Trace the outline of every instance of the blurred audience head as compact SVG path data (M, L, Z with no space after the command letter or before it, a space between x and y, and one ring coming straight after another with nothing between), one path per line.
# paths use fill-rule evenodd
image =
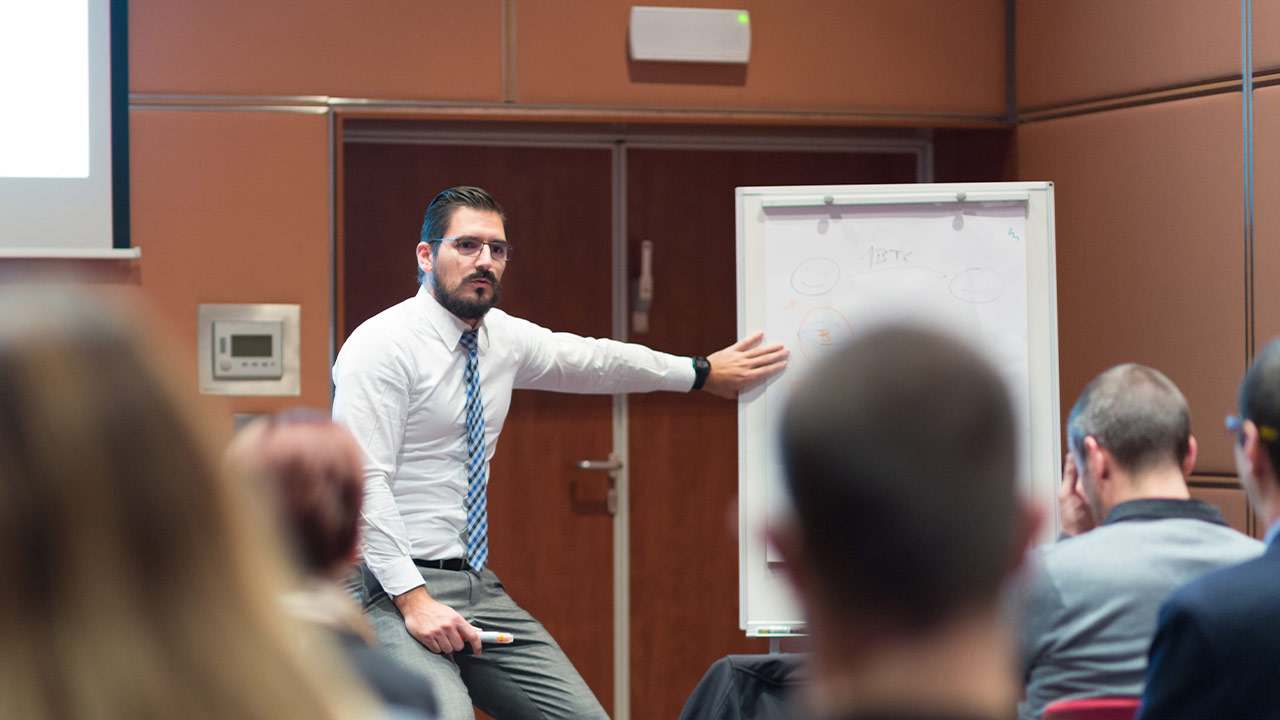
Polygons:
M885 327L858 338L815 368L794 391L783 422L782 441L794 517L778 540L812 615L830 619L863 618L896 631L925 631L974 606L992 602L1019 555L1025 529L1015 486L1016 441L1009 395L990 363L962 343L924 328Z
M1236 462L1241 482L1253 505L1270 525L1280 519L1280 439L1280 338L1271 342L1255 356L1239 387L1238 398L1239 415L1231 420L1235 438Z
M277 588L287 581L281 554L244 483L226 477L217 456L222 437L201 422L169 372L170 355L133 323L144 311L66 287L0 292L0 574L9 579L0 588L0 718L326 718L347 716L364 700L343 690L351 684L301 652L296 625L284 619L276 603Z
M811 712L821 717L871 716L900 717L1002 717L1010 714L1018 696L1011 621L1001 610L1002 590L1020 565L1039 518L1021 502L1016 487L1017 442L1009 393L993 366L968 345L936 330L890 325L860 335L813 368L794 389L782 423L782 444L791 511L771 524L769 532L800 599L808 631L812 677L803 694Z
M275 506L277 517L303 571L311 575L335 577L349 570L355 557L363 489L362 451L347 429L331 421L327 413L302 408L255 421L236 434L227 453L229 461L262 481Z

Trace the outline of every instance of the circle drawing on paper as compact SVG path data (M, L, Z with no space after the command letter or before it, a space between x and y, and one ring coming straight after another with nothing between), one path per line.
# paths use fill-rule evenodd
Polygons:
M801 322L797 331L797 341L802 354L809 362L817 362L828 353L852 339L853 331L843 314L831 307L818 307L809 311Z
M824 257L817 257L805 260L796 267L791 276L791 285L795 291L805 295L821 295L831 291L835 287L840 275L840 267L835 261Z
M987 268L971 267L955 275L950 283L950 290L953 296L963 301L974 303L987 303L995 301L1003 294L1005 287L1004 279L997 271Z

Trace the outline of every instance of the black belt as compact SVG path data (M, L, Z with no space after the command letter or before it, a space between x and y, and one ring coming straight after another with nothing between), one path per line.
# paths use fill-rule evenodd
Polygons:
M467 570L469 566L464 558L455 558L435 560L427 560L415 558L412 560L416 566L433 569L439 569L456 571Z

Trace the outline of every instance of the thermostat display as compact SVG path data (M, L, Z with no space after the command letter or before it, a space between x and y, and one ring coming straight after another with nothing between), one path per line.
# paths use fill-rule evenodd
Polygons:
M275 343L273 335L231 335L231 354L232 358L247 357L271 357Z
M283 323L278 321L214 321L213 326L213 375L215 379L276 380L282 378L283 368L282 356L283 338Z

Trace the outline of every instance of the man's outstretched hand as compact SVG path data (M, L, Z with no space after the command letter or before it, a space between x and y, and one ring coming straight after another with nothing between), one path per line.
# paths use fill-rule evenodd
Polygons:
M760 346L764 332L758 332L706 357L712 367L702 389L725 398L735 398L742 389L771 377L785 368L789 351L780 344Z

